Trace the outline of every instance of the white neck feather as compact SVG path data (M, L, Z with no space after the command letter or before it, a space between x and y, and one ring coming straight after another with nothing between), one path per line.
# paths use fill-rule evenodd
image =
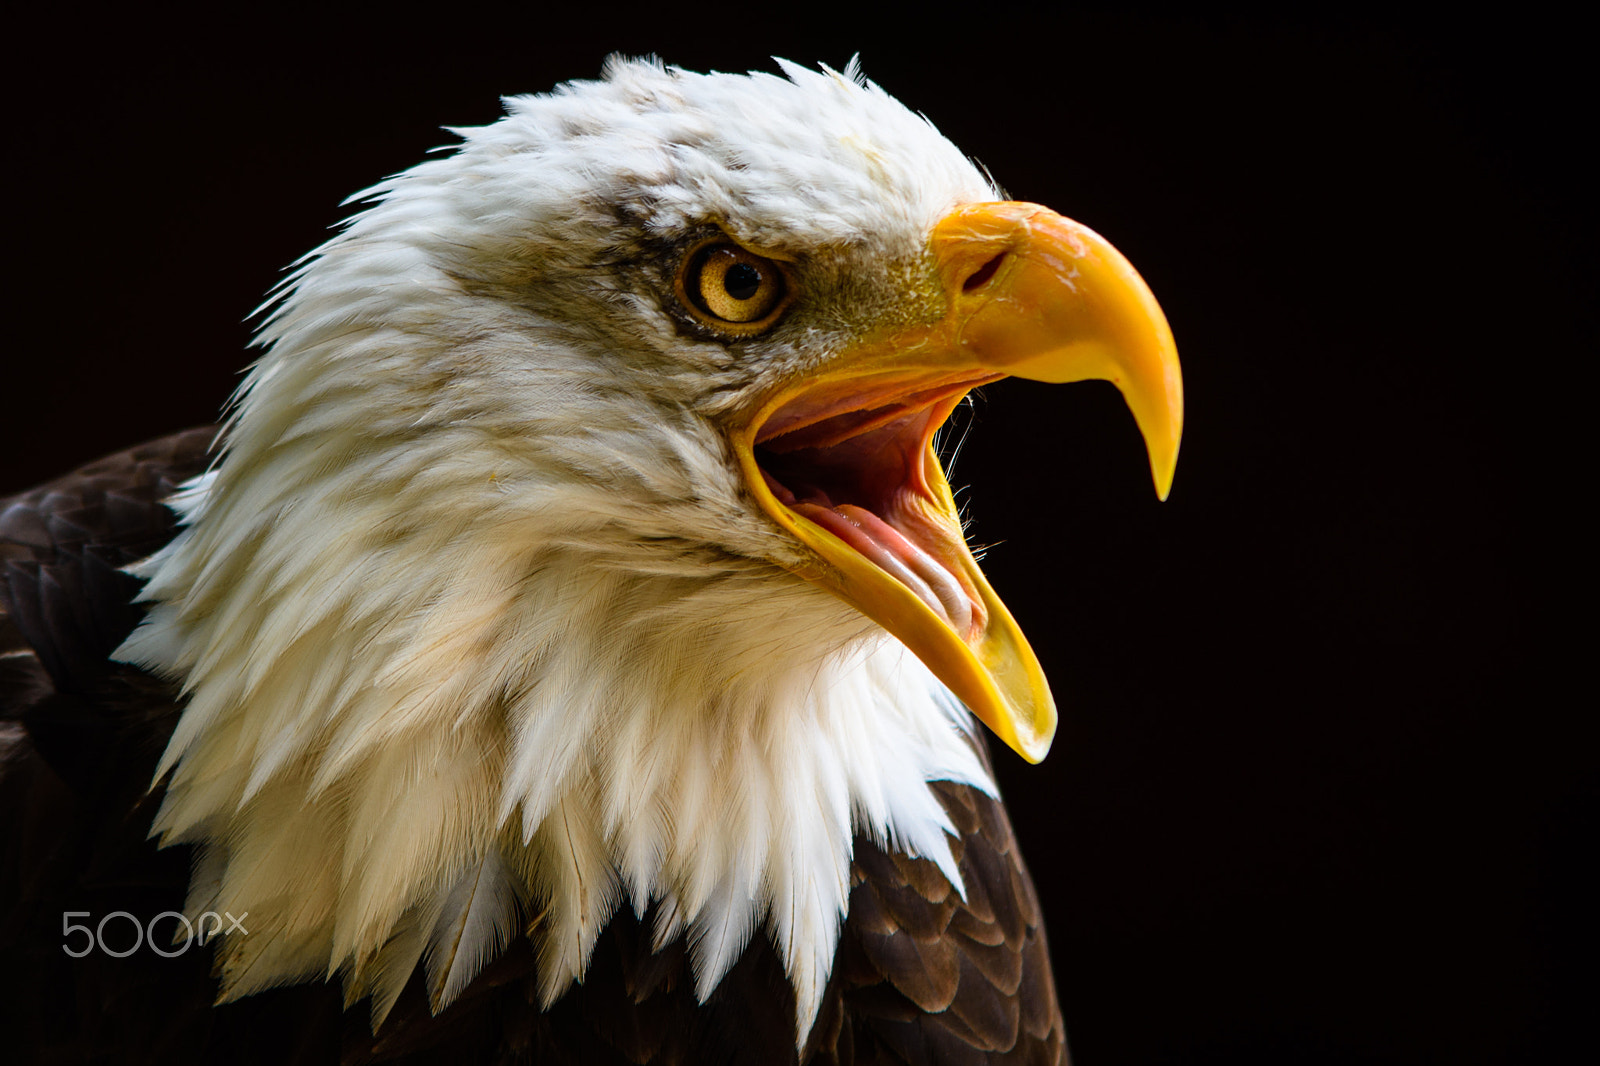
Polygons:
M759 926L773 939L798 995L797 1038L809 1032L833 963L855 832L934 862L960 887L946 836L951 826L926 782L947 779L994 791L972 745L970 717L916 658L847 605L773 565L670 539L644 541L627 503L559 476L512 478L504 444L434 436L365 441L331 431L257 444L262 396L291 375L260 370L222 466L189 486L178 501L190 528L138 569L156 606L119 655L182 680L189 700L157 774L170 777L155 833L202 847L187 908L251 914L250 932L221 944L224 997L340 972L351 1002L369 992L380 1021L424 953L436 1010L450 1001L511 937L526 931L538 945L543 1001L551 1003L584 971L597 934L624 899L640 914L659 900L658 946L686 932L700 997L713 990Z

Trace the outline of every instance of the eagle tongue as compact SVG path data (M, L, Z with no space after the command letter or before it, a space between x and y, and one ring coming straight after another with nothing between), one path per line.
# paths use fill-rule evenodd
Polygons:
M831 507L809 501L788 504L793 510L830 532L904 585L945 621L964 640L970 639L973 623L973 607L968 595L955 576L898 530L871 511L850 503Z

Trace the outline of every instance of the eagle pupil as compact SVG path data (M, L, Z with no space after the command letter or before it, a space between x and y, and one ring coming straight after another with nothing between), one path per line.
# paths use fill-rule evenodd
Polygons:
M724 276L723 283L726 293L735 300L744 301L751 299L759 290L762 278L756 268L746 263L737 263L728 268Z

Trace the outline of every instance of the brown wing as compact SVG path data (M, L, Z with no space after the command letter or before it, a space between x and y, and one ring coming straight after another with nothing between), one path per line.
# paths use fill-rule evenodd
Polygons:
M521 938L442 1015L432 1016L420 979L415 977L379 1034L369 1032L366 1010L344 1011L336 984L311 984L269 991L217 1008L208 951L194 946L170 959L146 944L120 958L100 948L74 959L85 933L65 934L65 922L97 929L114 952L134 943L133 925L181 908L189 875L187 848L156 849L146 837L159 797L149 778L179 712L172 687L106 658L138 621L137 583L118 569L156 549L176 532L174 516L159 502L205 466L213 431L202 428L123 453L0 504L0 816L7 826L0 847L0 997L16 1014L6 1030L7 1053L35 1063L480 1063L795 1064L793 993L767 937L759 935L705 1004L696 1001L684 942L651 952L650 925L624 910L601 935L586 978L547 1012L538 1007L532 944ZM1063 1033L1037 901L1002 806L965 786L934 785L961 836L954 846L968 891L963 901L931 863L891 854L858 837L850 903L834 973L804 1058L817 1063L1064 1063Z
M942 781L933 785L960 835L953 846L966 888L964 900L932 862L884 851L858 836L849 916L836 960L833 982L841 995L826 1008L813 1041L817 1061L974 1064L1064 1064L1067 1060L1063 1021L1056 995L1039 903L1002 804L970 788Z
M129 602L139 584L118 569L161 547L176 531L175 517L162 503L181 482L205 470L215 429L203 426L108 457L27 493L0 501L0 614L1 649L18 650L25 642L59 691L80 691L103 675L107 657L137 622L141 613Z

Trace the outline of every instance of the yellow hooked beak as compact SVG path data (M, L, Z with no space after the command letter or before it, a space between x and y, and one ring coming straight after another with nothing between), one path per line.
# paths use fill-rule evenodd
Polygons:
M897 637L995 733L1030 763L1045 757L1058 721L1053 699L1037 658L967 548L952 494L932 445L933 434L970 388L1009 375L1050 382L1108 379L1121 390L1145 439L1158 495L1165 500L1172 481L1183 422L1181 375L1171 331L1148 287L1123 256L1095 232L1036 204L1005 202L962 206L934 226L927 249L948 310L933 323L887 328L840 352L818 371L779 387L732 439L747 480L764 509L818 557L798 572L845 599Z

